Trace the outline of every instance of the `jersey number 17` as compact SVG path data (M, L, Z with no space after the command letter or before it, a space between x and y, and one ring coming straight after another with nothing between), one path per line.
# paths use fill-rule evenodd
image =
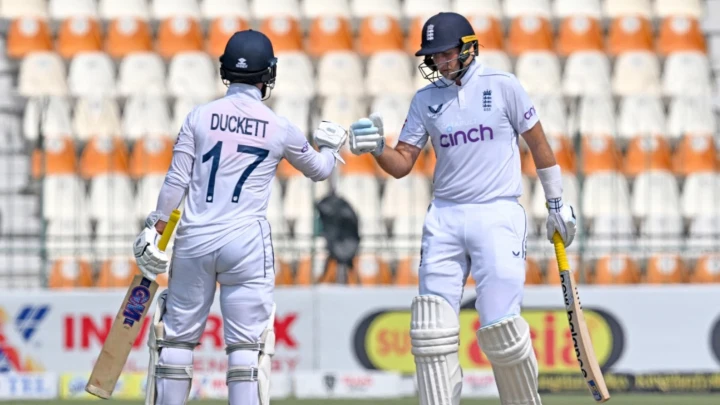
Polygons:
M268 155L269 151L264 149L245 145L237 145L237 152L251 154L257 156L256 160L245 169L241 175L235 187L232 197L232 202L237 204L243 185L250 175ZM219 165L223 141L218 141L208 152L203 155L202 159L202 163L212 160L211 165L211 169L206 198L206 202L212 203L214 194L215 180Z

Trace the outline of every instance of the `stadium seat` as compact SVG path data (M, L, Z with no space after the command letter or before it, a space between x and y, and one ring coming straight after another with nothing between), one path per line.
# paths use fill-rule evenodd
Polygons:
M131 57L140 54L153 51L153 40L151 28L148 22L139 17L127 16L123 16L111 20L108 26L104 44L105 50L110 56L117 59Z
M532 218L539 221L543 221L547 218L548 212L545 195L540 180L536 179L534 182L531 205L527 208L529 213ZM564 173L562 178L563 188L563 200L569 204L576 208L581 208L577 205L579 200L579 190L578 181L574 173ZM528 187L527 191L530 191Z
M673 162L674 172L678 175L683 176L687 176L693 173L717 171L719 167L715 143L712 136L688 136L683 138L680 142L673 156Z
M422 30L425 22L428 20L429 16L423 17L418 17L414 19L409 22L408 34L405 40L405 50L409 55L413 55L421 48L422 36ZM419 61L422 61L422 58L419 58Z
M667 215L648 215L640 224L638 244L638 248L642 254L676 252L682 252L684 248L683 230L683 221L679 212L675 212Z
M340 176L338 180L337 194L347 200L360 218L360 233L361 237L373 238L384 234L385 232L381 226L381 212L380 199L377 181L373 175L363 174L360 173L352 174L347 173Z
M318 201L326 195L328 191L328 185L324 182L314 182L303 175L295 175L287 178L286 187L286 197L283 201L283 212L286 219L292 224L295 239L308 239L315 234L315 213L314 202Z
M127 97L138 95L144 95L163 96L167 93L164 62L159 55L153 52L146 52L134 52L124 57L119 65L118 72L117 91L120 96Z
M353 270L351 274L355 273L360 285L370 286L389 285L392 283L392 274L390 270L389 264L380 257L370 252L363 252L361 247L361 251L356 256L353 261Z
M474 14L476 15L467 15L470 22L482 47L482 51L485 52L491 50L505 50L505 43L503 31L503 26L499 18L489 15Z
M248 21L238 16L227 16L225 17L217 17L211 21L205 48L210 55L215 58L219 58L224 52L227 43L234 33L249 28Z
M121 254L126 254L130 253L133 242L141 229L136 222L128 221L127 216L121 219L113 218L99 218L96 227L96 234L92 246L93 252L96 257L101 260Z
M720 216L717 212L717 208L715 208L715 213L704 213L700 216L696 217L691 220L684 250L688 255L694 255L698 253L712 252L716 252L720 251L720 238L717 237L720 233Z
M212 62L209 56L203 52L194 51L180 53L174 56L170 62L168 69L167 86L170 95L180 98L181 97L194 98L210 100L216 95L216 64Z
M384 15L398 20L401 16L400 0L350 0L350 7L352 15L356 18L361 19L368 17L379 15Z
M420 259L420 255L418 254L411 255L399 254L400 257L398 257L394 284L400 286L417 286L419 281L418 279L418 275Z
M31 162L30 157L23 153L24 154L4 155L2 157L2 161L0 164L0 174L3 178L0 181L0 192L9 193L16 193L22 190L27 184L30 179L31 167Z
M594 217L586 241L587 254L592 257L596 257L611 252L634 252L636 247L635 228L632 217L629 213L623 212L621 213L605 213Z
M120 222L125 218L125 212L128 207L133 207L133 197L134 195L130 178L125 174L104 174L93 177L90 183L89 196L91 209L89 214L92 219L106 221L110 220Z
M613 56L618 56L624 53L629 52L654 51L654 39L650 20L637 15L627 15L629 16L620 17L613 19L608 31L607 44L608 53Z
M638 174L634 182L632 198L632 214L636 217L641 219L650 215L667 216L671 215L680 211L680 195L678 185L673 174L669 171L653 170Z
M298 94L297 96L292 96L278 97L275 101L273 109L277 115L287 118L290 122L298 127L306 137L310 134L310 106L307 98Z
M150 12L147 0L123 0L121 3L116 0L99 0L99 15L105 20L113 20L118 18L127 17L137 18L144 21L148 21L150 18Z
M676 254L654 254L648 261L646 274L643 281L650 284L673 284L686 282L687 278L687 270L685 264L680 256Z
M114 99L106 97L99 98L95 97L83 97L78 100L75 106L73 120L73 131L76 138L84 141L94 136L120 136L122 132L121 125L119 108L117 103Z
M717 202L720 198L720 176L714 171L690 173L685 180L681 200L681 209L680 211L685 218L689 219L706 215L720 214Z
M125 288L131 283L134 276L141 274L135 262L134 256L116 256L102 261L95 286L101 288Z
M645 51L628 51L618 56L615 61L614 72L612 80L612 89L614 94L620 96L627 96L640 94L659 95L661 90L660 81L660 66L657 57L653 52Z
M0 197L0 227L0 234L8 236L13 234L22 235L35 234L40 235L42 227L40 215L40 198L36 195L30 195L13 193L13 194Z
M610 80L610 63L604 52L598 51L588 50L574 52L568 57L564 67L564 73L562 87L565 96L609 95L611 91ZM594 80L587 80L590 76Z
M399 22L396 18L386 15L374 15L362 18L358 31L357 48L359 53L364 56L369 56L378 52L399 50L403 50L403 32ZM413 49L419 46L419 41L412 41L416 43L410 45ZM414 25L418 23L414 21L410 23L413 27L411 30L418 30ZM414 38L415 33L408 36Z
M4 19L12 20L17 18L30 17L44 19L48 18L47 0L2 0L0 3L0 17Z
M488 50L481 48L479 53L475 58L480 64L502 71L508 72L512 72L513 68L509 57L504 51L500 50Z
M630 214L630 199L629 186L626 178L620 172L606 171L591 174L586 177L582 194L583 207L582 208L582 215L589 219L593 218L600 215L617 215Z
M279 179L276 176L271 183L271 191L267 211L267 218L273 233L277 235L286 235L288 232L288 225L283 212L283 199L282 186Z
M405 0L402 4L403 15L409 19L414 19L420 17L429 17L440 12L446 11L451 9L449 0Z
M202 51L204 47L204 40L202 30L198 21L189 17L183 16L172 17L162 20L157 35L156 48L159 54L168 61L175 56L180 54L189 52Z
M658 95L634 95L625 97L620 101L618 123L618 135L626 140L640 136L644 137L653 136L664 136L666 132L665 118L663 102Z
M175 17L186 17L197 20L200 18L200 11L197 0L150 0L152 15L155 20L163 20Z
M374 99L371 105L370 112L381 112L383 118L384 132L387 144L394 147L396 143L408 113L411 101L411 96L398 94L381 94Z
M575 16L584 16L598 20L602 17L601 3L600 0L555 0L553 3L553 13L556 18L563 19Z
M569 134L573 136L579 132L582 136L613 136L617 133L616 126L616 122L615 105L613 99L610 95L593 95L591 96L583 96L576 111L569 116Z
M275 52L292 51L301 51L303 48L303 39L299 21L295 18L285 15L271 16L262 21L259 31L263 32L271 40ZM256 1L254 4L261 3Z
M603 34L599 19L590 17L585 15L576 15L574 16L565 18L561 23L558 36L557 47L559 55L564 56L568 56L576 52L593 50L598 51L602 50L604 46Z
M665 138L654 136L644 136L632 139L628 145L624 161L624 167L623 171L627 176L632 177L649 170L658 170L670 172L672 170L671 149L669 144Z
M526 91L530 94L559 94L561 90L561 71L560 62L555 53L548 51L527 51L518 57L515 68L515 73L518 79Z
M116 91L116 76L114 63L110 57L103 52L85 52L76 55L70 62L68 76L68 84L71 95L77 97L100 96L111 97L115 95Z
M511 21L507 39L508 41L508 51L511 55L516 56L529 51L554 51L554 39L549 19L533 15L516 17Z
M284 0L262 1L252 0L252 14L255 19L262 20L277 16L286 16L298 21L301 16L301 12L299 2L298 0Z
M365 79L365 86L367 94L373 97L392 94L403 95L413 95L415 92L411 77L412 68L410 60L404 52L400 51L385 51L373 54L368 60L366 68L367 72ZM394 79L388 82L388 76Z
M272 97L289 97L293 99L303 99L307 101L315 95L316 89L315 77L311 60L306 53L299 51L288 51L276 53L278 64L283 67L278 69L276 81L276 85L272 92ZM307 128L301 128L304 132Z
M704 11L704 2L700 0L655 0L653 5L654 7L654 13L657 18L664 18L674 16L685 16L697 19L702 18Z
M331 1L321 0L303 0L301 3L301 10L303 17L310 20L328 16L339 17L345 19L349 19L351 15L350 8L348 0L335 0Z
M42 151L37 149L33 152L32 161L32 174L35 179L46 176L65 175L71 175L77 173L78 165L74 143L70 137L47 138L44 143L44 148Z
M638 265L629 255L623 254L612 254L601 257L596 261L593 276L593 284L601 285L614 284L636 284L641 282L641 272Z
M182 126L186 119L188 114L198 105L209 100L206 98L178 97L173 104L172 110L173 112L173 116L171 126L179 130ZM176 138L178 133L174 132L172 134L174 141Z
M345 18L337 16L324 16L315 18L310 25L306 48L308 53L312 56L317 57L329 52L344 51L349 51L353 49L353 35L351 29L349 20Z
M96 52L102 50L102 36L100 24L97 20L88 17L80 16L66 19L62 23L59 29L56 45L57 51L63 58L70 59L80 53L87 52Z
M327 97L338 95L355 96L361 96L365 94L363 75L363 66L359 56L355 53L351 52L335 52L326 54L320 59L317 69L317 77L316 81L319 95Z
M565 101L562 95L554 94L556 95L532 95L532 100L539 117L542 117L542 122L543 128L547 136L552 137L569 137L567 110Z
M49 0L48 7L50 19L57 21L60 21L76 17L86 17L94 19L98 17L97 1L93 0Z
M539 265L534 259L530 258L526 258L526 270L525 285L541 285L545 283L545 278Z
M200 6L202 17L207 20L215 20L227 17L235 18L239 18L247 22L250 18L250 10L248 4L248 0L202 0Z
M693 271L689 279L689 282L694 283L716 283L720 282L720 254L713 253L701 256L697 261Z
M549 0L505 0L503 3L504 13L506 18L512 19L523 16L536 16L547 19L551 18L551 13Z
M716 132L717 122L713 108L713 104L712 99L708 96L676 96L670 101L669 110L667 121L667 136L675 141L683 136L703 136L710 135Z
M422 233L424 219L431 201L431 191L429 181L420 173L411 174L399 179L391 178L386 181L381 203L381 213L383 220L392 224L392 234L394 238L411 238L419 240Z
M60 204L43 204L42 209L42 217L49 220L66 220L73 219L79 216L87 216L89 205L82 180L74 174L66 174L64 175L50 175L46 176L42 179L43 195L46 201L60 201L64 203Z
M0 112L0 155L4 154L8 155L17 154L22 154L23 156L27 156L26 149L26 142L27 138L24 138L23 133L21 116L5 112Z
M34 52L52 51L53 47L50 28L45 20L35 17L22 17L12 21L7 29L7 53L9 57L19 59L23 58Z
M29 141L36 141L41 131L45 138L55 138L70 137L72 133L71 117L70 113L71 107L66 97L56 96L52 96L45 98L34 97L29 99L25 106L23 116L22 135Z
M48 281L48 287L52 289L67 289L89 287L93 286L92 266L88 260L69 256L59 258L53 262Z
M347 128L360 117L366 116L366 107L361 101L354 97L344 96L329 96L322 103L319 117L336 123L346 128Z
M475 0L453 0L453 11L468 17L477 16L487 16L499 20L503 17L503 11L500 0L488 0L479 2Z
M704 53L693 51L677 52L670 55L666 58L664 66L664 71L662 79L662 89L663 95L671 97L676 96L689 96L687 95L700 96L707 95L711 85L710 78L711 76L709 62L706 55Z
M584 174L589 175L600 172L609 171L620 171L622 167L621 159L621 155L614 139L608 136L593 136L582 138L582 169Z
M164 137L151 136L139 140L134 144L129 163L129 170L130 176L135 179L154 174L163 175L168 171L172 159L173 143L170 138Z
M96 176L108 174L125 174L129 173L128 153L127 148L123 140L117 137L112 138L108 137L99 137L95 136L87 143L82 152L80 162L80 175L86 179L90 179Z
M603 3L604 15L609 18L614 18L631 15L636 15L649 20L652 16L651 4L650 0L605 0Z
M134 208L135 218L140 221L144 221L148 214L156 209L158 197L165 178L165 173L159 173L151 174L149 173L138 179L137 184L137 191Z
M659 54L664 55L669 55L676 52L693 51L705 53L707 51L705 39L698 20L690 17L677 15L665 18L661 24L657 41L657 49Z
M546 283L550 285L560 285L561 283L558 263L553 254L553 257L549 258L546 263ZM573 278L576 283L579 283L581 274L586 273L582 262L579 255L574 253L568 253L567 257L570 268L572 271ZM586 276L585 280L587 280Z
M170 124L171 121L169 109L165 98L161 96L153 96L137 95L130 97L126 102L122 122L122 132L123 136L131 140L137 140L147 136L162 137L169 137L171 133L176 132L171 129Z

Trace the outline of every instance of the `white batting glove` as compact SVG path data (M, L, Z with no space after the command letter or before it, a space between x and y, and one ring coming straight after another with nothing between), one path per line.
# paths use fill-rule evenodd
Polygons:
M384 149L385 145L383 122L382 116L377 113L372 113L369 118L362 118L351 125L350 130L350 149L353 154L358 155L370 152L376 157L381 155Z
M559 233L566 247L570 246L576 233L576 219L574 211L571 205L565 205L560 197L559 199L550 200L546 203L549 213L546 225L547 233L547 237L550 242L553 242L553 236L556 231Z
M133 250L137 265L144 276L154 281L157 275L167 272L169 267L169 260L166 253L160 250L156 244L159 242L160 236L154 227L148 227L143 229L136 239L133 246Z
M323 120L313 134L313 138L316 144L320 149L324 147L331 149L335 158L343 163L346 163L340 156L339 151L346 141L348 136L347 131L342 126L332 122Z

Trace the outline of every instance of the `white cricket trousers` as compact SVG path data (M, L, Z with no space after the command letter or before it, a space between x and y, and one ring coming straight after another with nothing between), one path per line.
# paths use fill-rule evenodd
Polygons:
M525 264L527 221L523 207L514 198L499 198L482 204L458 204L435 198L430 206L424 223L419 274L419 291L421 295L436 295L445 298L458 314L464 286L469 274L474 278L477 296L475 304L482 325L488 325L508 316L520 314L525 278Z

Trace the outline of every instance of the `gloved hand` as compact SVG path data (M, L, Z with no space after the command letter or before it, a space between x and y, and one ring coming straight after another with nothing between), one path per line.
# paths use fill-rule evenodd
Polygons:
M348 134L346 130L341 126L332 122L323 120L313 134L313 138L318 148L322 149L323 147L331 149L335 158L343 163L346 163L340 156L339 151L347 140Z
M145 224L146 226L141 232L136 239L133 246L133 250L137 265L144 276L154 281L157 275L167 272L169 267L169 259L166 253L160 250L157 245L160 239L160 235L155 228L155 223L159 218L159 214L155 212L150 214Z
M384 150L385 144L383 121L382 116L377 113L372 113L369 118L362 118L351 125L350 130L350 149L353 154L358 155L369 152L376 156L380 156Z
M547 202L546 205L548 207L549 215L546 223L547 235L548 240L552 243L555 231L559 232L566 247L570 246L576 233L576 219L573 207L569 205L563 204L563 200L559 198Z

